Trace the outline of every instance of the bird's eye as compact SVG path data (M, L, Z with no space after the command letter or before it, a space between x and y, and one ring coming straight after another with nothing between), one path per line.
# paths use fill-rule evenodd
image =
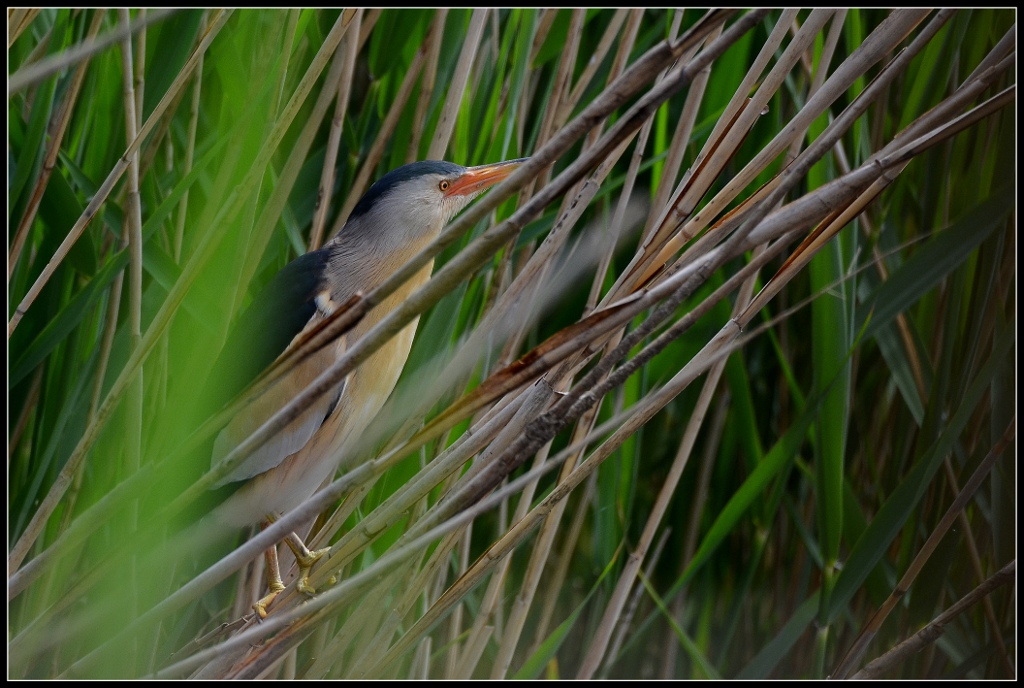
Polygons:
M447 180L442 180L439 184L439 189L443 192L447 191L448 190L450 186L450 182Z

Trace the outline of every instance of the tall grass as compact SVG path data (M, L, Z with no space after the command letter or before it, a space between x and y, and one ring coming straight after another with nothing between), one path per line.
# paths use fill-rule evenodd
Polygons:
M1015 677L1015 588L1015 14L1010 10L616 10L558 9L126 11L8 10L8 125L9 673L10 677L550 678ZM308 389L212 470L204 446L249 395L197 420L198 396L235 317L280 267L333 235L374 178L408 161L437 157L468 165L528 156L531 161L469 208L394 278L341 311L273 375L337 336L434 256L434 278L327 369L320 383L333 386L415 317L423 315L402 381L378 418L344 454L338 479L270 528L212 541L204 520L215 481L317 394ZM332 552L313 569L314 598L294 592L295 568L262 624L250 610L264 589L261 551L293 528Z

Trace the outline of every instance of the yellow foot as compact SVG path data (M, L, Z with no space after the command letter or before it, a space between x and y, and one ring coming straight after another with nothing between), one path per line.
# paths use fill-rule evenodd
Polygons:
M283 583L270 581L270 590L268 594L252 606L261 621L268 616L267 608L284 588Z
M299 576L296 586L296 590L311 597L316 591L309 583L308 579L313 565L326 554L330 551L330 548L324 548L316 551L295 552L297 563L299 567Z

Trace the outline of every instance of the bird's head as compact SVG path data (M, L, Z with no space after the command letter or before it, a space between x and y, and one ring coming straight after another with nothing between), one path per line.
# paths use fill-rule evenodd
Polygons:
M374 183L355 206L342 233L359 231L372 233L378 241L382 239L403 243L415 243L434 236L477 195L507 177L528 159L525 158L472 167L465 167L445 161L424 161L408 164L391 171Z

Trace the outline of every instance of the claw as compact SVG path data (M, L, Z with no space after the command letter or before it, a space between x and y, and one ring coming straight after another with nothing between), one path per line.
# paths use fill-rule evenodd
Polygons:
M296 551L295 547L293 549L299 569L299 577L295 587L297 591L311 597L317 591L309 583L308 579L312 566L331 550L329 547L314 551L310 551L303 546L304 551ZM288 541L289 546L292 546L292 542Z

